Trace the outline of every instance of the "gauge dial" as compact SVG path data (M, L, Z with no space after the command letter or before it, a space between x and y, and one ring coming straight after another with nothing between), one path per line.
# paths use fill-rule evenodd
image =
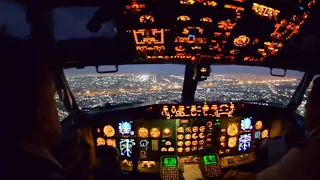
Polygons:
M225 143L223 142L220 143L221 147L225 147Z
M197 146L193 146L191 149L191 151L196 151L197 150Z
M190 147L186 147L185 150L185 152L188 152L186 153L190 152Z
M103 129L104 134L108 137L113 137L115 135L115 131L113 127L109 125L106 125Z
M163 131L163 135L167 137L171 135L171 131L172 132L170 128L165 128Z
M212 127L213 125L212 121L207 121L206 124L208 128Z
M233 148L236 147L237 141L237 137L230 137L228 140L228 146L229 148Z
M140 153L140 157L141 159L145 159L147 156L147 152L145 150L141 150Z
M97 146L105 145L105 143L106 143L104 138L99 137L98 139L97 137Z
M236 136L238 133L239 132L238 127L236 124L233 123L229 125L227 129L227 134L230 136Z
M268 136L269 131L266 129L267 130L263 130L261 136L263 138L267 138Z
M152 15L142 15L141 17L140 15L139 21L142 23L153 23L155 19L154 18Z
M262 121L257 121L255 125L255 129L258 130L262 129L263 127Z
M147 128L141 127L143 128L139 128L138 133L139 137L144 138L148 138L148 135L149 133Z
M178 134L177 137L178 140L183 140L184 139L184 135L182 134Z
M195 140L193 142L192 140L192 145L195 146L199 143L197 142L199 141Z
M195 133L192 134L192 139L197 139L198 137L199 136Z
M199 143L199 145L203 145L205 143L204 140L200 140Z
M160 135L160 130L157 128L152 128L150 131L150 136L153 138L158 138Z
M205 132L205 128L206 130L205 126L200 126L200 132Z
M168 150L170 152L174 152L174 148L173 147L169 147Z
M139 142L140 146L141 147L145 148L148 147L149 141L145 139L144 140L140 140L140 144Z
M185 146L190 146L191 145L191 141L185 141Z
M244 35L242 35L234 39L234 45L240 47L242 47L248 45L250 41L250 38Z
M198 128L199 127L195 126L193 128L192 126L192 130L194 133L198 132Z
M190 138L191 140L191 134L186 134L185 137L185 139L189 140Z
M172 144L171 141L166 141L165 144L166 146L170 146Z
M183 141L178 141L177 144L179 146L183 146L184 142L183 144Z
M107 139L106 142L108 146L116 147L116 143L115 139Z
M225 136L221 136L220 139L221 142L224 142L226 138Z
M200 139L206 138L205 137L204 133L200 133L199 136Z
M183 152L183 148L181 147L180 146L177 150L178 153L182 153Z
M184 133L184 128L182 127L178 127L177 132L180 133Z
M167 152L167 148L163 147L161 148L161 152Z
M185 130L186 133L191 133L192 132L191 127L186 127Z

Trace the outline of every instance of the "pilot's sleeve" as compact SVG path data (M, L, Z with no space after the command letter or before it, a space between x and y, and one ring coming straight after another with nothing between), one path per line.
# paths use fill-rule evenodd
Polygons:
M301 164L301 150L298 148L292 148L280 161L271 167L264 170L257 175L257 180L284 180L295 179L298 177L301 170L299 167Z

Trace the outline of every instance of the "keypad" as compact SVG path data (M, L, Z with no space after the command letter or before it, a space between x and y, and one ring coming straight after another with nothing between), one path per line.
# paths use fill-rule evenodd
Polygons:
M162 179L165 180L179 180L179 172L177 167L163 167L161 171L162 171Z
M221 168L219 164L214 164L216 165L205 165L205 169L206 177L216 177L221 176Z

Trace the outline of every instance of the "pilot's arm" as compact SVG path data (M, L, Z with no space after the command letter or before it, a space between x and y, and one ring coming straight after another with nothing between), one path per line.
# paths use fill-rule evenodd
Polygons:
M299 165L301 165L301 150L298 148L292 148L280 161L271 167L266 169L261 172L257 174L252 173L238 172L231 170L225 174L224 179L227 180L277 180L296 179L300 171L301 173L301 168L299 168Z

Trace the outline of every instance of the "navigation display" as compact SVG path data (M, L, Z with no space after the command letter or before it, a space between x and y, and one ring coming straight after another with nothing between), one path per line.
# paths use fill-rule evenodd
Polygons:
M216 155L206 155L204 156L203 157L204 165L208 165L217 164L217 159Z
M167 157L162 157L162 166L165 167L176 167L178 164L177 157L173 156L174 157L165 156Z

